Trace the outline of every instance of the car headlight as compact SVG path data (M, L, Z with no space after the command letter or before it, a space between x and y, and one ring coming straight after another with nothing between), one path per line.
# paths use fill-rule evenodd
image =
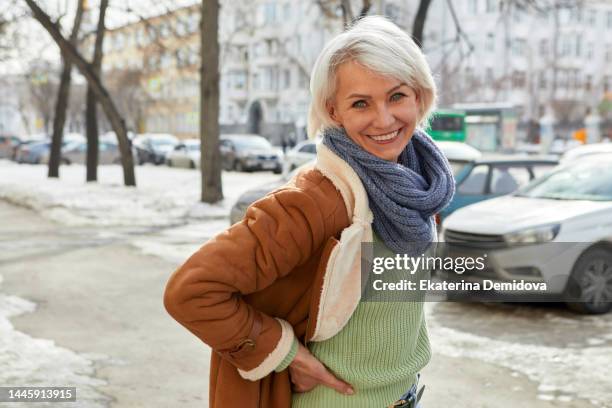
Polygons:
M548 242L553 240L557 235L560 229L560 224L552 224L554 225L549 225L526 229L504 235L504 240L510 244L528 244Z

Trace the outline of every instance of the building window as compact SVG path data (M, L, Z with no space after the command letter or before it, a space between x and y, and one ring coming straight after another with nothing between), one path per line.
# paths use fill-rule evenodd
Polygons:
M303 72L300 71L299 80L299 87L302 89L307 89L308 87L309 79L307 75Z
M468 0L468 4L467 2L468 8L468 13L470 14L474 14L474 15L478 13L478 0Z
M544 90L547 89L547 76L546 72L541 72L539 75L539 85L540 89Z
M589 91L592 89L592 76L590 75L586 75L585 80L585 88L588 92Z
M519 56L523 56L524 54L525 44L525 40L519 39L515 39L512 44L512 51L514 55Z
M541 39L539 45L539 51L541 56L547 56L548 54L548 40L546 39Z
M612 29L612 11L608 11L607 14L607 27L608 29Z
M592 59L594 56L594 44L592 43L588 43L586 49L586 58L588 59Z
M291 87L291 72L289 69L285 69L283 72L283 87L286 89L290 89Z
M272 24L276 22L276 4L273 2L268 2L263 5L264 19L264 24Z
M291 16L291 4L288 2L283 5L283 19L286 21L290 20Z
M495 51L495 34L493 33L489 33L487 34L487 38L486 47L487 51L491 52Z
M486 0L486 12L489 13L493 13L497 11L497 6L498 0Z
M607 44L606 49L605 58L606 62L612 62L612 44Z
M590 10L588 14L588 23L591 27L595 28L595 27L597 23L597 12L594 10Z
M165 39L166 38L170 37L171 32L171 28L167 22L162 22L159 27L159 31L160 37Z

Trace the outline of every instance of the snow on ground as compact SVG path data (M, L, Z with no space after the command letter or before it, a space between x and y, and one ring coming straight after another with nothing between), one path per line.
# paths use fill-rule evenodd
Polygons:
M102 408L107 406L110 399L97 391L95 387L106 384L104 381L94 378L94 361L107 358L99 355L89 355L77 354L70 350L56 346L54 342L50 340L34 338L15 330L9 319L10 317L35 311L36 305L30 301L14 296L9 296L0 292L0 368L0 385L5 386L74 386L78 388L77 402L65 403L37 403L36 406ZM23 406L23 404L7 404L1 406ZM54 384L49 384L49 378L54 378ZM0 274L0 288L3 278Z
M575 396L586 399L598 407L611 408L612 396L611 365L612 359L612 325L609 320L602 321L602 316L578 316L578 320L585 320L592 324L607 324L610 330L606 330L609 334L607 339L598 339L597 346L589 346L588 338L584 341L588 344L575 344L571 347L566 347L537 344L528 344L512 340L504 341L503 335L491 338L443 326L437 319L436 310L437 303L428 302L425 306L430 337L433 352L453 357L467 357L509 368L540 384L538 388L539 393L538 398L562 403L571 401ZM494 319L506 319L505 324L511 324L520 327L521 321L506 314L493 315L487 324L495 324ZM560 324L564 324L570 332L574 329L567 320L561 318ZM556 317L546 314L540 318L548 320ZM512 305L513 308L526 306Z
M244 173L223 172L222 176L224 199L220 204L209 205L199 202L200 192L200 175L196 170L144 165L136 167L137 188L123 186L123 176L121 167L117 165L100 166L98 171L99 183L85 183L85 167L81 165L61 166L59 179L48 179L46 165L23 165L0 159L0 199L33 209L49 219L73 226L141 226L162 227L185 224L188 219L210 219L227 217L230 209L240 194L250 188L273 181L281 177L270 172Z
M130 243L145 254L159 257L177 265L181 264L186 261L189 256L194 253L209 239L229 227L229 221L226 219L220 219L203 222L191 223L187 225L170 229L165 229L154 234L150 234L143 238L134 239Z

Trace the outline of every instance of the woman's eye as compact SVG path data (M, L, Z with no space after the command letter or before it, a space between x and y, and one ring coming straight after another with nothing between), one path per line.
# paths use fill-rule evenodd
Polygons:
M352 105L352 107L357 108L365 108L366 106L366 102L362 100L361 100L354 102Z
M405 96L403 93L396 93L392 95L391 98L392 101L397 101L401 99L401 98Z

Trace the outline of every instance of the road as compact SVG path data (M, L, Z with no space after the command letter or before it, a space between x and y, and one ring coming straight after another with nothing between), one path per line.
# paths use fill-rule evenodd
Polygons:
M0 201L0 367L0 385L76 385L79 403L64 406L101 407L207 407L209 349L167 315L161 302L164 285L177 264L142 252L142 242L150 242L153 248L173 231L131 228L99 229L68 227L45 220L33 212ZM605 356L612 345L612 318L606 316L598 319L578 317L558 307L500 305L491 307L441 303L428 306L434 357L422 374L422 383L427 385L423 403L426 408L449 407L460 408L553 407L584 408L605 405L591 403L583 397L591 395L610 395L610 390L600 383L599 361L591 361L593 370L586 370L577 362L532 361L541 353L576 354L580 360L584 348ZM586 393L571 389L559 390L559 383L586 377L586 386L596 387ZM197 246L206 236L199 237L193 231L179 244L188 248ZM489 347L510 348L496 357Z

